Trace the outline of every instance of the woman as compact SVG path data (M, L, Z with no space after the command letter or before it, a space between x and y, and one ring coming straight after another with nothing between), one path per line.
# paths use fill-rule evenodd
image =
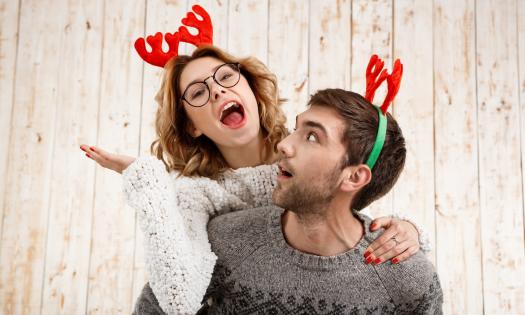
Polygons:
M199 308L208 285L216 258L210 249L205 227L211 217L225 212L270 205L277 169L273 164L277 158L277 143L287 135L284 117L275 77L262 63L254 58L237 59L212 46L198 48L191 56L179 56L166 64L162 85L157 97L159 107L156 117L156 131L158 139L153 142L151 149L156 158L146 157L134 158L106 153L98 148L81 147L87 155L102 166L123 174L125 191L130 205L139 211L139 222L145 237L145 255L151 286L163 310L170 314L194 314ZM372 244L366 261L381 258L383 262L402 252L397 258L401 262L419 249L417 229L406 221L381 219L379 226L391 227L381 237L380 242ZM390 239L395 235L400 245Z

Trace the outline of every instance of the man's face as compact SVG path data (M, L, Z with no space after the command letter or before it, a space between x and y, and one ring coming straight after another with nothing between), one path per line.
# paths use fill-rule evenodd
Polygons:
M278 164L280 171L277 181L277 186L273 193L273 200L275 204L285 209L301 214L311 213L321 215L325 205L329 203L339 191L339 186L341 182L341 171L344 166L345 147L342 142L342 135L345 127L344 122L335 109L312 105L309 109L297 116L295 131L280 142L277 147L282 157Z

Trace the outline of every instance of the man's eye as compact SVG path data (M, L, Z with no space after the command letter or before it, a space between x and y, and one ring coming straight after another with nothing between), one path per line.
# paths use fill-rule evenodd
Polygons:
M313 142L317 142L317 138L315 134L313 133L309 133L307 137L307 141Z

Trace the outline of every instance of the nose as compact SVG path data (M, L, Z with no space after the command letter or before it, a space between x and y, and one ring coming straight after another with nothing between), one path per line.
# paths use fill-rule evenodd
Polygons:
M226 93L225 88L220 85L216 82L214 81L212 77L210 77L205 81L209 88L212 100L216 100L221 96L219 95L224 94Z
M292 133L278 143L277 146L278 151L284 156L284 157L289 158L293 156L295 152L292 141Z

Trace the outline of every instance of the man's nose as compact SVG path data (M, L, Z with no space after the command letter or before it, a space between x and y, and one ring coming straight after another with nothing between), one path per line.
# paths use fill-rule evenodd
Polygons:
M278 151L285 157L292 157L295 151L294 150L292 143L292 135L288 135L288 136L279 142L277 146Z

